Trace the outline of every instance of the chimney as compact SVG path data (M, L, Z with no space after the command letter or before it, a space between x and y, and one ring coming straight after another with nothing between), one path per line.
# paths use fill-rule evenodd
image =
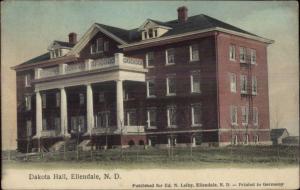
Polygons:
M77 34L73 32L68 35L69 39L69 43L73 45L75 45L77 42Z
M187 7L183 6L182 6L177 9L178 15L178 21L181 23L185 23L187 21L188 17L188 11Z

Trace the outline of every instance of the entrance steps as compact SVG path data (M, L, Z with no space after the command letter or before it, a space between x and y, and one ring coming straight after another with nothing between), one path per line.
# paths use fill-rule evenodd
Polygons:
M91 150L91 140L84 140L78 145L78 149L79 148L84 151Z

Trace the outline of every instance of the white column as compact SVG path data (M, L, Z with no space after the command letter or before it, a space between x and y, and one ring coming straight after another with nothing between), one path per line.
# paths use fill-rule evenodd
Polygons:
M116 83L116 103L117 111L116 115L117 125L118 129L121 129L122 125L124 126L124 115L123 98L123 81L121 80L117 80Z
M36 94L36 133L35 138L39 138L41 137L42 127L42 104L41 95L39 91L37 91Z
M93 102L93 93L92 89L91 84L87 84L89 85L86 85L87 91L87 120L87 133L90 134L91 134L92 130L94 127L94 119Z
M61 135L64 136L70 136L70 134L68 132L68 123L67 106L67 98L66 93L64 88L61 88L60 91L60 109L61 125Z
M115 64L118 65L122 65L123 63L124 56L123 53L116 53L114 54L115 58Z

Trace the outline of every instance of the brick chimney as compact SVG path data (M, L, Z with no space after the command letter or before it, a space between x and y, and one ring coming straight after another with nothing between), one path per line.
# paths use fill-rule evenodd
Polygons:
M73 32L71 34L70 32L68 36L69 38L69 43L73 45L75 45L77 42L77 34Z
M183 6L182 6L177 9L178 15L178 21L181 23L185 23L187 21L188 17L188 11L187 7Z

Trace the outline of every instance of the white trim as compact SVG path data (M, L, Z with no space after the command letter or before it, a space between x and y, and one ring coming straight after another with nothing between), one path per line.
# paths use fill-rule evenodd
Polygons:
M146 91L147 95L147 98L152 98L156 97L155 92L155 88L154 91L154 95L150 95L150 93L149 86L150 82L154 82L153 83L155 87L155 79L148 79L146 82L146 89L147 93Z
M32 79L31 74L26 74L25 77L25 87L31 87L31 81Z
M251 64L255 64L253 65L257 64L257 51L254 49L250 49L250 56ZM252 58L255 57L255 59Z
M252 90L252 95L257 95L257 89L258 91L257 84L257 80L256 76L252 76L252 86L251 90L252 88L251 92ZM255 88L255 92L254 90Z
M147 128L150 129L157 129L157 128L156 124L155 126L151 126L151 123L150 112L153 111L155 112L155 124L157 121L157 115L156 108L148 108L147 111Z
M149 67L149 54L152 53L153 54L153 58L152 61L154 61L154 52L152 51L147 53L146 54L145 59L146 63L145 67L146 65L146 68L153 68L154 66L155 65L150 65Z
M240 63L246 63L247 59L247 49L246 48L241 46L240 48L239 46L239 59ZM243 60L241 55L243 55L244 59Z
M234 44L230 44L229 47L229 60L232 61L236 61L236 45ZM231 55L232 53L234 58L231 57Z
M231 125L238 125L238 115L237 106L231 105L230 108L230 117ZM233 114L235 115L235 121L232 120Z
M245 75L240 75L240 90L241 94L247 94L248 82L247 76ZM245 88L247 89L243 89L244 84L245 84Z
M161 27L159 28L171 29L172 29L172 28L165 26L157 24L156 22L151 20L152 19L147 19L138 29L138 31L143 31L146 25L151 22L152 24L153 22L156 26L153 28Z
M253 107L252 121L254 126L258 126L259 122L259 115L258 108L257 107ZM253 119L256 118L256 120ZM254 116L255 114L255 118Z
M249 121L249 107L247 106L241 106L242 119L242 125L248 125ZM243 121L244 119L244 115L246 117L245 120L246 121Z
M230 80L229 78L230 82L230 92L235 93L236 93L237 89L237 77L235 73L229 73L229 76Z
M199 50L199 45L197 44L193 44L189 45L189 53L190 57L189 58L190 62L197 61L201 60L200 59ZM193 59L193 46L197 46L198 59L197 57L197 59Z

